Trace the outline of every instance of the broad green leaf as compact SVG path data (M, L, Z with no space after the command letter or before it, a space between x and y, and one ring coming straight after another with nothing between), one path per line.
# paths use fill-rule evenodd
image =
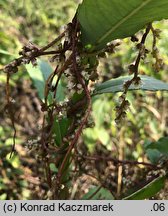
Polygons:
M124 198L124 200L140 200L147 199L153 196L161 190L164 186L165 181L166 177L164 176L160 177L159 177L155 179L145 186L139 190L129 196Z
M164 157L162 156L166 156L165 155L161 153L161 152L154 148L152 150L152 146L150 149L150 147L153 142L147 140L147 141L144 142L143 146L146 154L148 158L153 164L157 164L159 161L160 160Z
M49 76L52 72L53 70L51 66L46 62L41 60L38 60L38 65L35 67L31 66L33 65L31 64L26 65L26 68L31 78L40 98L40 99L44 101L44 95L45 83ZM67 126L68 124L66 119L64 120L58 121L55 117L53 125L53 134L54 132L56 136L55 138L57 145L60 145L62 141L62 138L65 134L65 128L69 127ZM64 93L63 88L60 82L59 82L57 90L56 100L59 102L64 100L65 96ZM53 93L50 92L48 96L48 102L51 103L52 101L52 97ZM56 80L53 80L53 85L55 84Z
M53 70L51 66L46 62L41 60L39 60L38 63L39 68L44 78L44 80L48 80L47 79Z
M82 198L82 200L88 200L86 199L97 200L114 200L114 198L112 194L106 189L104 188L100 188L100 191L98 185L97 187L95 187L89 190L89 192L85 194Z
M161 153L166 156L168 156L168 137L164 137L160 138L157 142L153 142L147 145L146 149L153 149L157 150Z
M41 60L38 60L38 65L35 67L31 66L33 65L31 64L26 65L26 68L31 78L41 100L44 100L44 95L45 83L49 76L53 71L52 67L46 62ZM57 101L63 101L65 97L61 83L60 82L57 89L57 93L56 97ZM49 93L48 100L51 101L52 95L52 93ZM54 80L53 82L53 86L54 84L56 80Z
M59 146L61 144L62 140L62 136L61 131L60 124L56 117L54 119L53 128L53 132L55 135L55 140L57 145Z
M107 43L113 40L127 37L131 36L141 29L147 24L153 21L157 21L168 18L168 0L129 0L125 1L121 0L83 0L83 3L79 6L78 11L78 19L80 23L81 27L82 35L82 40L85 46L92 49L98 50L104 48Z
M26 68L28 73L32 80L34 85L37 90L38 94L40 98L40 99L44 101L44 96L45 82L50 74L51 74L52 70L51 66L48 64L44 62L39 60L38 63L39 64L35 67L31 66L33 65L31 64L26 65ZM48 96L51 97L51 95Z
M147 149L146 152L148 159L152 162L150 163L157 164L159 160L160 159L161 159L162 154L156 149Z
M53 132L55 135L55 140L57 145L59 146L62 142L63 137L66 135L70 122L70 120L66 118L64 118L58 121L56 117L54 118L53 129L52 127Z
M71 120L65 117L66 118L61 119L59 123L60 124L60 128L62 136L63 137L66 135L68 128L71 123Z
M105 93L110 93L121 92L123 91L123 87L124 83L132 78L132 76L124 76L122 77L121 77L104 82L105 83L98 84L95 86L95 90L93 94L94 95ZM144 75L140 75L141 80L141 84L139 85L134 85L132 84L129 88L129 90L142 90L153 91L157 91L159 90L164 91L162 90L168 91L168 84L156 79L155 78Z

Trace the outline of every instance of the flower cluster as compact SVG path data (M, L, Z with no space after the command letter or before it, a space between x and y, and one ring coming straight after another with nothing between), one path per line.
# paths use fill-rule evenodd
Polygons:
M119 97L120 105L116 106L115 110L116 112L116 116L115 120L116 124L120 123L121 121L125 119L126 115L126 111L127 111L130 105L129 101L127 100L126 99L126 94L124 93Z
M21 49L23 50L19 52L19 55L21 55L21 57L17 59L16 59L4 67L4 72L7 73L12 74L17 72L18 71L18 67L22 64L29 64L31 62L33 66L36 66L37 65L37 61L36 56L40 54L36 54L40 51L39 50L36 45L35 45L30 42Z

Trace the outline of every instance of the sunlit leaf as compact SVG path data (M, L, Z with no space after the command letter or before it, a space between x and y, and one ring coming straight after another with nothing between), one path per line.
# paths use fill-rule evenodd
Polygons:
M99 50L103 48L108 42L113 40L127 37L131 36L144 27L148 23L157 20L157 21L163 19L168 18L168 0L162 0L161 1L155 0L129 0L125 1L121 0L83 0L83 3L79 6L78 11L78 18L81 26L82 36L82 41L87 47L93 45L93 49Z
M44 96L45 82L47 79L47 78L52 71L52 69L50 65L47 65L49 66L42 70L40 69L42 69L40 65L43 64L41 61L38 61L38 65L35 67L31 66L33 65L31 64L26 65L27 73L28 71L29 75L31 78L35 87L37 90L39 96L41 100L44 100Z
M20 164L20 161L18 156L16 155L14 155L14 156L10 158L10 153L6 155L6 160L15 168L19 168Z
M31 78L41 100L44 100L44 93L46 80L47 80L49 76L53 71L52 67L47 62L40 60L39 59L38 64L36 67L31 66L33 65L31 64L26 65L26 68ZM56 97L57 101L62 101L65 97L63 90L63 88L60 82L59 83L57 90L57 94ZM48 96L48 100L51 101L52 95L51 91ZM53 85L55 84L55 80L52 82L54 82Z
M95 87L94 95L105 93L110 93L121 92L125 89L123 87L124 83L132 78L132 76L124 76L122 77L121 77L107 81L103 83L97 84ZM129 90L137 90L154 91L159 91L157 90L164 91L162 90L168 91L168 84L156 79L155 78L144 75L140 75L141 81L142 82L138 85L136 85L132 84L129 88Z
M139 190L129 196L124 198L124 200L140 200L147 199L153 196L161 190L164 186L165 181L166 177L164 176L160 177L159 177L155 179L151 182Z
M8 194L4 193L0 195L0 200L6 200L7 196L7 195Z

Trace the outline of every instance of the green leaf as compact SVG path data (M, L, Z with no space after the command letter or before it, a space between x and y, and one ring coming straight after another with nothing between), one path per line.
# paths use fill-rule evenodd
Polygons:
M54 119L53 128L53 132L55 135L55 140L57 145L60 146L60 145L62 141L62 136L61 131L60 124L56 117Z
M152 162L150 163L157 164L162 155L158 150L154 149L147 149L146 152L148 159Z
M58 172L58 170L54 163L50 163L49 167L50 165L50 170L56 173Z
M159 177L155 179L145 186L139 190L129 196L124 198L124 200L140 200L147 199L153 196L161 190L164 186L165 181L166 177L164 176L160 177Z
M157 150L161 153L166 156L168 156L168 137L164 137L160 138L157 142L151 142L151 143L147 145L146 149L153 149Z
M121 92L123 91L123 87L124 83L132 78L132 76L124 76L122 77L121 77L104 82L105 83L98 84L95 86L95 90L93 94L94 95L105 93L110 93ZM156 79L155 78L144 75L140 75L141 80L141 84L139 85L134 85L132 84L129 88L129 90L142 90L153 91L157 91L159 90L164 91L162 90L168 91L168 84Z
M32 64L30 64L26 65L26 68L28 73L32 80L34 85L37 90L38 94L40 98L40 99L44 101L44 96L45 82L50 74L51 74L52 70L51 66L47 63L40 60L38 62L38 65L35 67L34 68ZM51 97L51 95L48 96Z
M83 0L83 3L79 6L78 11L78 18L81 26L82 36L82 40L85 46L93 48L91 47L93 46L95 50L99 50L105 47L107 43L113 40L127 37L131 36L141 29L147 24L153 21L157 21L168 18L168 0L162 0L161 1L155 0L129 0L125 1L121 0Z
M93 187L95 188L90 189L88 193L85 194L82 198L82 200L88 200L86 199L95 200L114 200L114 197L113 196L107 189L98 187Z
M66 118L66 117L60 120L57 120L56 116L54 119L53 126L53 130L52 128L54 135L55 133L55 139L57 146L60 146L62 142L63 137L66 135L68 128L70 124L70 120Z
M4 193L0 195L0 200L6 200L7 196L7 195L8 194Z
M51 66L49 66L51 65L46 62L41 60L38 61L38 66L43 76L44 80L48 80L47 79L53 70Z
M109 134L106 129L102 128L96 128L96 130L98 138L103 145L108 146L110 143L110 138Z
M156 164L163 158L164 154L163 154L158 150L154 148L152 150L152 146L151 145L153 142L146 140L143 145L145 152L148 158L151 162L151 163Z
M44 101L44 95L45 83L49 76L53 71L52 67L47 62L40 60L37 61L38 65L35 67L33 67L32 64L25 65L28 73L31 78L40 98L40 99ZM63 88L61 84L61 82L60 81L57 89L57 93L56 97L57 101L63 101L65 97L63 90ZM50 92L48 98L49 103L52 99L52 94L54 94ZM53 86L55 81L56 83L56 81L55 79L53 82Z
M20 167L20 161L18 156L16 155L15 155L11 158L10 159L10 154L9 152L6 156L6 160L13 166L11 167L18 168Z
M37 61L38 65L35 67L33 67L32 64L30 64L26 65L26 70L27 68L28 73L31 78L40 98L40 99L44 101L44 95L45 83L48 78L52 72L53 70L51 66L46 62L41 60L39 60ZM55 140L57 145L60 145L62 141L62 137L64 136L66 132L65 131L67 128L69 123L67 119L64 119L59 121L55 118L54 117L53 128L53 133L56 135ZM57 90L56 100L59 102L63 101L65 98L65 97L62 84L59 82ZM52 101L52 99L53 93L50 92L48 96L48 102L51 103ZM54 79L52 84L54 85L56 81L56 79Z

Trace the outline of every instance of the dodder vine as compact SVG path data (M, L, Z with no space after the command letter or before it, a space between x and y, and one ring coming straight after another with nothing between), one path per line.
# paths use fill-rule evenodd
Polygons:
M41 136L38 142L38 149L37 153L43 163L46 179L49 188L48 199L67 199L69 196L69 192L68 181L71 180L70 171L72 160L91 160L95 161L100 160L113 162L117 167L124 164L135 165L142 165L147 166L154 170L157 169L161 169L161 167L143 162L123 161L112 158L105 158L101 156L86 156L79 153L76 145L84 127L93 127L93 122L89 119L91 111L91 91L89 87L89 81L94 82L98 77L97 71L98 61L100 57L105 57L107 53L113 53L115 48L118 44L114 45L113 43L108 44L104 49L98 52L90 52L82 46L80 39L81 34L80 27L76 14L71 23L68 24L64 32L52 42L41 48L31 43L23 47L19 57L5 67L4 70L7 74L6 91L6 100L7 102L6 109L10 117L14 131L13 140L13 145L11 155L11 157L15 150L15 142L16 132L14 118L13 105L10 100L10 91L9 80L11 75L17 72L19 66L31 63L33 66L37 66L37 58L41 56L48 55L52 56L50 60L55 66L55 68L45 82L44 97L44 101L41 101L41 110L43 113L43 121L41 131ZM121 104L116 107L117 114L116 119L117 123L126 116L126 111L129 106L129 103L126 97L127 92L131 84L141 85L141 80L138 72L140 61L145 58L149 51L145 47L146 38L151 30L153 34L153 56L156 60L155 66L156 66L158 70L161 65L161 61L158 55L156 44L156 38L160 36L150 23L147 27L145 32L142 37L141 41L137 46L138 50L138 55L134 63L129 66L130 73L133 74L133 78L125 83L123 93L120 97ZM62 78L66 80L67 89L66 91L67 97L63 102L59 102L56 98L59 83ZM61 140L55 139L57 136L57 132L55 129L55 125L60 125L65 123L66 129L65 133ZM50 163L54 163L57 169L57 173L53 175L50 169ZM133 36L132 41L137 43L137 38ZM48 100L50 95L52 95L52 101ZM57 49L54 49L56 43L58 44ZM101 185L105 187L105 183ZM97 193L101 187L95 192Z
M39 48L35 45L31 43L23 47L22 51L19 53L21 57L15 60L4 68L4 70L7 74L6 96L7 98L7 110L11 117L12 124L15 132L14 135L14 142L12 152L14 152L15 144L16 128L15 130L13 115L10 100L9 76L18 71L18 66L31 63L36 66L37 57L45 55L52 55L51 61L55 61L57 58L57 63L55 69L48 78L45 84L44 95L45 100L41 102L41 111L45 113L43 118L43 122L41 132L41 138L39 141L39 150L44 164L47 181L50 188L50 194L51 198L60 199L68 196L62 197L62 188L65 190L66 181L68 180L66 177L68 171L68 167L73 154L73 149L76 149L76 144L81 134L83 129L87 124L91 109L91 98L90 91L88 87L89 73L85 71L86 65L82 64L80 60L83 54L82 46L80 42L80 33L79 24L75 16L72 22L67 25L65 31L57 38L43 48ZM53 130L55 120L59 123L64 116L65 119L68 115L70 122L65 136L60 143L53 143L53 137L57 132ZM68 100L60 104L56 99L58 84L63 74L67 77L67 85L69 93ZM54 161L57 168L58 168L58 172L56 176L52 177L49 165L52 161L53 155L55 155ZM60 43L57 50L47 50L52 47L57 43ZM53 93L52 101L49 105L48 98L50 92ZM53 81L56 76L57 78L56 82L53 86ZM64 40L64 43L59 42ZM90 72L93 69L89 68Z

